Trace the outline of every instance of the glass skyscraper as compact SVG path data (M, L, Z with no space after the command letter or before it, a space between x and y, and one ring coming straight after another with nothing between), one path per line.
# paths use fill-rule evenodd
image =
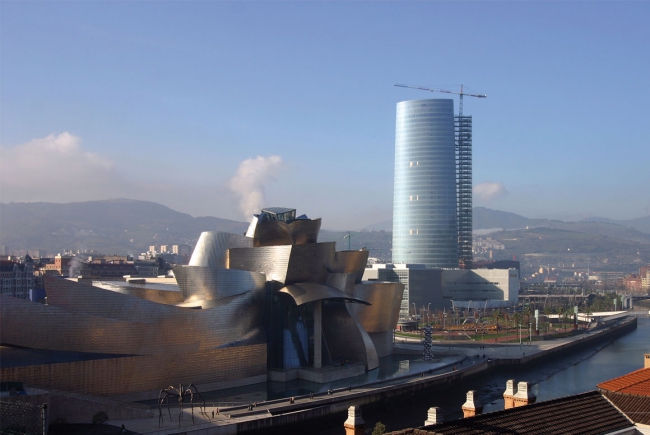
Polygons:
M452 99L427 99L398 102L396 122L392 259L393 263L423 264L428 267L458 268L458 240L454 111Z

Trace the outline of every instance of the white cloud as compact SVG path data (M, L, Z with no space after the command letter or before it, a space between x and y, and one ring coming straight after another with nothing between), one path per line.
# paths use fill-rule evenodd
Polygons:
M44 138L35 139L13 147L0 146L1 159L0 164L0 183L2 187L2 201L49 201L56 202L88 200L119 196L127 192L127 183L116 169L113 161L101 155L83 149L81 138L68 132L52 134Z
M486 182L473 186L473 194L476 199L483 201L489 201L508 195L508 193L505 188L503 184L499 182Z
M250 218L254 213L259 213L265 199L265 186L270 182L275 180L274 176L282 166L282 159L278 156L272 156L266 157L258 156L254 158L247 159L240 163L236 174L230 180L229 185L232 190L240 196L240 209L243 215L246 219Z

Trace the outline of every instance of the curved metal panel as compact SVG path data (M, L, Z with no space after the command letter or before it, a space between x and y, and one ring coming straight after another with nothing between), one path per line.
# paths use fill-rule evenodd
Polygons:
M325 283L334 263L335 249L335 242L326 242L324 243L314 243L302 245L293 245L291 251L285 284L289 284L301 282L312 282Z
M214 231L202 232L197 242L189 262L189 266L218 267L227 267L226 263L227 251L232 248L243 248L252 247L253 243L252 239L243 235Z
M316 219L298 219L288 223L280 221L257 221L254 230L254 237L253 246L258 247L284 245L297 245L317 243L317 240L321 225L321 218Z
M369 251L365 249L360 250L350 251L336 251L335 263L332 270L336 272L355 274L355 283L360 283L362 279L368 259Z
M328 349L333 360L337 361L364 362L367 370L373 370L379 366L379 362L377 353L373 343L368 334L355 319L351 316L346 307L347 304L336 302L328 302L323 304L323 332Z
M260 247L284 245L292 245L292 240L288 227L286 223L279 221L258 221L254 231L253 246L256 247Z
M274 280L285 284L292 248L291 244L283 246L273 246L253 248L233 248L228 251L228 268L263 273L269 281Z
M368 302L358 298L353 297L347 293L327 285L316 283L298 283L288 285L281 289L280 292L288 294L292 297L298 306L308 303L320 300L337 300L360 303L361 304L368 304Z
M264 301L264 290L256 290L226 299L227 303L216 305L212 308L199 310L159 304L118 293L58 278L46 278L45 283L49 301L51 297L58 305L43 305L8 297L2 297L1 339L4 343L34 348L115 354L163 354L201 351L239 342L262 326L262 308Z
M264 288L266 281L265 275L261 273L218 267L180 266L174 266L173 270L185 302L189 302L199 300L208 300L224 298L239 294L256 289L260 290Z
M165 290L155 289L125 285L114 285L117 283L113 281L93 281L93 286L120 293L157 303L163 304L172 305L182 302L184 299L182 293L178 290ZM125 283L117 282L121 284Z
M327 285L338 289L347 293L352 296L354 295L355 275L347 273L330 273L327 278L326 283Z
M298 245L312 243L317 243L319 233L321 226L321 218L315 219L298 219L288 224L288 229L294 245Z
M362 306L357 304L348 306L349 311L359 322L364 329L370 333L374 332L391 331L396 328L399 316L400 307L403 295L404 285L399 283L383 282L365 282L354 286L354 296L358 298L366 300L370 302L371 306Z

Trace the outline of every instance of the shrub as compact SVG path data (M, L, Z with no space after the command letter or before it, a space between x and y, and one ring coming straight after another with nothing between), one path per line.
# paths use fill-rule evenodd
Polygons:
M380 422L377 422L372 433L372 435L382 435L385 433L386 427L386 426L379 421Z
M108 421L108 416L105 412L101 411L96 413L93 417L92 422L94 424L102 424Z

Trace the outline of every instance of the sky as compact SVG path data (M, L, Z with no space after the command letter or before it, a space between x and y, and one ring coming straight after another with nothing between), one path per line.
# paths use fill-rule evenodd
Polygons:
M297 2L141 1L119 2L82 1L19 2L2 0L0 7L0 200L66 202L122 198L150 200L192 215L245 220L259 207L286 206L323 220L323 229L355 230L392 218L395 111L397 101L450 96L393 86L398 83L445 89L488 94L486 99L465 98L464 113L473 116L473 165L474 205L521 214L527 217L575 220L594 216L625 220L650 215L650 72L650 1L536 1Z

